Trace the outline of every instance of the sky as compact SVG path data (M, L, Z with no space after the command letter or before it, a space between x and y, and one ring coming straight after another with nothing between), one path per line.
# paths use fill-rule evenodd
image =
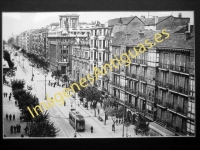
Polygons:
M87 12L28 12L30 13L24 12L3 12L2 16L2 20L3 28L2 27L3 34L2 36L3 40L7 41L13 35L17 35L24 31L31 29L39 29L48 25L49 25L54 22L59 22L59 15L68 14L79 14L79 22L85 22L89 23L93 21L99 21L102 23L108 22L108 20L116 18L125 17L136 16L141 17L143 14L147 19L149 14L149 18L153 17L154 16L167 16L172 15L176 18L180 12L184 18L186 18L184 17L190 18L191 24L194 24L194 12L192 11L154 11L156 12L151 11L147 12L143 11L136 11L138 12L132 11L105 11L99 12L101 11L95 12L89 11Z

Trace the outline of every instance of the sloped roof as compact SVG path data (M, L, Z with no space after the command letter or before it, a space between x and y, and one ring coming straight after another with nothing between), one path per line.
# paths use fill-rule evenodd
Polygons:
M130 17L124 17L112 19L111 18L108 22L108 26L113 26L121 21L119 20L121 19L123 25L126 25L127 24L136 17L138 16L132 16Z
M140 43L145 43L143 42L147 39L149 39L149 42L154 43L155 43L154 36L156 33L160 33L160 31L146 30L141 31L144 32L144 37L140 39L139 32L140 31L134 30L131 34L130 38L127 39L125 35L127 34L123 32L121 32L117 33L113 39L113 41L111 45L118 46L124 44L128 45L129 46L135 46ZM193 49L194 47L194 29L192 33L191 32L191 37L187 40L185 40L185 34L179 33L174 33L174 31L167 31L170 35L170 37L162 42L158 43L156 43L156 47L163 47L174 48L178 48Z
M144 20L145 25L155 25L155 18L143 18ZM161 16L163 17L158 17L158 21L157 24L162 21L168 18L169 17L171 16Z
M51 23L50 26L59 26L59 23L57 22L55 23Z

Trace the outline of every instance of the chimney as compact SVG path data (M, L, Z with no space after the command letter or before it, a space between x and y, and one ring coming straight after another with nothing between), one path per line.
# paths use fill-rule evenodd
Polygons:
M158 22L158 16L155 16L155 26Z
M180 12L178 15L179 18L182 18L182 14Z
M185 40L188 40L190 37L190 33L191 32L187 31L185 33Z
M144 37L144 32L140 31L139 34L140 39Z

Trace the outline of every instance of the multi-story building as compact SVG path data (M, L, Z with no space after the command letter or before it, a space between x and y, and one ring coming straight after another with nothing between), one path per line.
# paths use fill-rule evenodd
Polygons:
M100 22L97 22L96 27L91 28L90 45L90 72L92 75L94 71L93 68L95 67L99 68L103 73L103 69L101 69L104 64L109 62L110 56L108 45L109 43L107 38L106 37L107 34L109 29L108 27L105 27L100 24ZM110 85L109 80L110 77L109 77L111 73L110 70L109 70L107 75L103 76L99 75L97 81L94 81L97 83L98 87L99 90L102 91L102 94L108 93Z
M59 16L60 18L60 22L59 26L52 26L51 30L48 33L48 38L49 46L48 44L49 49L48 53L50 64L50 68L52 71L59 70L64 74L72 75L72 56L71 58L72 51L72 47L74 44L74 48L75 47L79 45L74 43L79 39L85 41L89 34L89 31L80 28L78 22L79 24L79 16L74 14L70 14L72 15L63 15Z
M73 81L78 81L82 78L86 77L90 72L89 67L90 54L89 51L90 53L89 41L84 41L86 40L79 41L77 38L77 41L73 44L72 49L72 77Z
M110 78L111 82L111 90L110 92L113 98L120 104L126 107L126 117L134 123L135 119L137 116L148 119L150 121L154 121L165 128L180 135L194 135L194 82L194 35L190 36L193 30L189 30L189 33L184 33L185 30L193 28L183 26L177 28L174 30L168 30L170 33L170 38L158 44L154 47L136 57L131 59L131 63L127 68L123 65L119 66L119 69L113 69L112 74ZM118 57L123 53L133 49L139 43L144 43L145 39L149 39L153 42L154 35L162 32L159 30L155 31L151 30L143 30L142 32L132 29L131 33L125 32L117 32L112 40L110 49L111 51L111 58Z

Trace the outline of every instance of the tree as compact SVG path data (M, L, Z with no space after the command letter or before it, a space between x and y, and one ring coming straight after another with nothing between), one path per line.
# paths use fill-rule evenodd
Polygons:
M12 91L15 91L16 89L20 90L18 89L23 89L25 84L25 80L16 80L18 79L14 80L11 82Z
M45 113L41 114L35 118L33 120L30 124L30 135L28 136L33 137L56 137L56 135L59 131L59 129L54 127L54 124L53 123L49 121L49 112L48 114L46 110Z
M114 124L115 124L116 120L116 118L123 118L124 112L124 107L122 106L118 108L116 107L110 107L106 110L106 114L109 116L111 116Z
M6 50L3 51L3 56L4 60L6 60L8 62L9 68L13 68L14 67L14 63L11 61L9 52Z
M10 37L12 38L9 38L7 43L10 45L13 45L15 40L14 37Z
M81 88L78 92L78 96L79 96L81 101L83 101L83 98L87 97L86 96L86 90L88 89L81 87L79 88Z
M88 86L86 90L86 100L89 102L91 102L91 108L94 109L95 116L96 118L96 112L97 102L100 102L101 93L98 89L94 87Z

